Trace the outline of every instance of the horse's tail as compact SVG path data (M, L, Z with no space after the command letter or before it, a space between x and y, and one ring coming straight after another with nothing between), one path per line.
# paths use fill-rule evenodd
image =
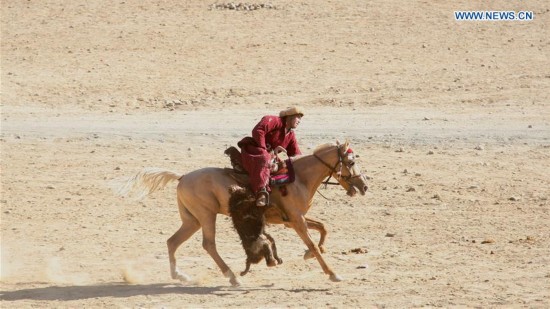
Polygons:
M129 178L119 179L115 179L111 184L111 186L118 196L128 196L130 195L136 199L142 199L146 196L165 187L168 182L179 180L183 177L183 174L179 174L175 172L158 168L146 168Z

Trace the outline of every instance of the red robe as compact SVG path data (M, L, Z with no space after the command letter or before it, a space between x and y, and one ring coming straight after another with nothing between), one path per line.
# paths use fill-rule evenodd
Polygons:
M300 150L297 143L294 131L286 132L284 119L277 116L264 116L261 120L252 130L252 137L246 137L237 144L241 149L241 154L244 168L249 173L252 190L256 194L263 186L269 191L268 183L270 174L269 165L271 158L269 152L279 146L285 148L289 157L301 154Z

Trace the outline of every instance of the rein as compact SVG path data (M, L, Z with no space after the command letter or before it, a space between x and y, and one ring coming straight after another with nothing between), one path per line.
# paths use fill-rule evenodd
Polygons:
M338 155L339 159L337 163L332 167L322 159L316 154L314 154L314 157L320 161L322 163L328 168L329 168L331 172L326 181L323 182L324 186L325 184L325 189L329 184L332 185L341 185L337 182L329 182L332 177L332 175L336 170L337 166L342 163L342 159L339 151L338 150Z

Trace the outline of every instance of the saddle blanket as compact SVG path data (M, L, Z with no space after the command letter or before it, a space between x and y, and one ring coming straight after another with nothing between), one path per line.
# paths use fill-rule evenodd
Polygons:
M271 175L270 178L270 185L273 186L278 186L291 183L295 181L295 175L291 160L287 159L285 162L286 168L284 172L279 174Z

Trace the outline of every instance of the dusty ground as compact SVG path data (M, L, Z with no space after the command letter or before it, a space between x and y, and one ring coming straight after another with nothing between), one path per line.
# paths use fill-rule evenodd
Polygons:
M143 307L147 308L214 307L536 307L550 307L550 175L550 98L549 43L550 7L546 1L368 1L272 1L275 7L246 12L212 8L213 1L20 1L2 0L1 211L1 278L0 301L1 307ZM311 152L316 145L349 138L371 183L367 196L349 199L341 188L332 187L322 191L329 201L317 195L310 215L325 222L329 230L326 260L346 281L332 284L314 260L303 261L304 246L292 230L270 226L285 263L273 269L258 264L242 279L243 287L231 288L202 248L199 232L178 251L179 265L195 279L184 285L170 280L165 241L179 226L174 184L141 202L115 197L107 184L111 179L131 175L144 167L162 167L184 173L205 166L229 166L222 150L249 133L255 122L265 113L274 113L294 103L308 110L297 133L304 152ZM526 22L455 22L454 10L533 10L536 19ZM245 256L228 218L218 217L218 250L235 272L243 269ZM358 247L366 253L350 253Z

